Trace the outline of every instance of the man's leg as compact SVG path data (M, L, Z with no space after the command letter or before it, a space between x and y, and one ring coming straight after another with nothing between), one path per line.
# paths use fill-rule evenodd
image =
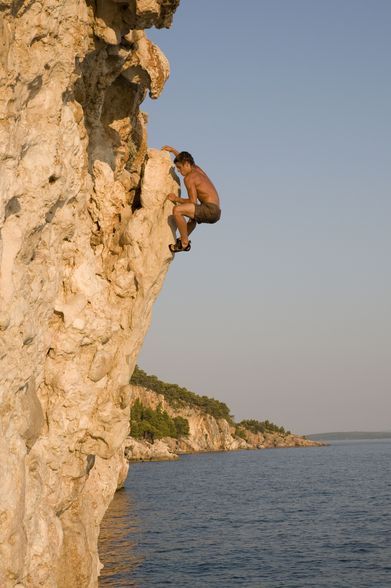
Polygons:
M196 227L197 223L196 222L194 219L190 219L187 223L187 230L188 236L191 234Z
M188 228L190 229L190 233L195 228L196 224L194 220L195 210L195 203L189 203L187 204L181 204L177 205L173 208L173 212L174 216L180 235L182 246L183 248L187 247L189 241L188 234L189 236ZM185 221L185 216L191 219L188 224L186 220Z

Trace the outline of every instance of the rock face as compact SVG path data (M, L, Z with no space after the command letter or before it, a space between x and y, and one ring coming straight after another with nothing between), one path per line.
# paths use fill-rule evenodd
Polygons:
M235 427L223 418L217 419L196 407L189 405L178 407L172 407L167 401L163 395L139 386L131 385L131 406L138 400L145 406L155 410L159 406L173 418L179 416L187 419L189 424L189 435L180 439L166 438L151 443L143 440L137 440L131 437L126 440L125 447L125 455L129 461L165 459L176 459L178 454L209 451L229 451L241 449L258 449L282 447L320 446L324 444L308 440L303 437L291 434L284 435L279 433L253 433L244 429L244 438L235 435Z
M161 51L146 38L143 27L169 27L179 0L42 0L4 0L0 2L0 273L1 386L0 445L1 473L0 512L0 587L96 587L100 566L96 548L100 522L116 488L126 475L122 444L128 433L130 390L128 383L151 317L151 311L172 257L167 247L173 236L170 224L172 205L164 199L169 191L178 192L178 184L168 154L147 149L146 116L138 109L147 92L156 99L169 75L169 64Z

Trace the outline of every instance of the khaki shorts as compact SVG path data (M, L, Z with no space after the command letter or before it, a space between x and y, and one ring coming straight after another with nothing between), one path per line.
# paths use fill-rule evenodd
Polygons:
M204 203L200 204L195 204L195 213L194 220L199 224L203 223L207 223L211 224L215 223L220 219L221 215L221 211L218 205L211 203Z

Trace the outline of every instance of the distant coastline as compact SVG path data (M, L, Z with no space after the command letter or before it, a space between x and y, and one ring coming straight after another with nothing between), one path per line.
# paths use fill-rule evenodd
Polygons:
M305 438L316 441L351 440L380 439L391 439L391 431L380 431L376 432L360 431L347 431L345 432L333 432L310 434L305 435Z

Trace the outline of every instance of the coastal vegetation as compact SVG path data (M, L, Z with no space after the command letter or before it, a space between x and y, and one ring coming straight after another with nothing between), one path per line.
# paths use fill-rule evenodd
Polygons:
M132 437L139 439L144 439L152 442L156 439L167 437L178 438L189 435L189 425L187 419L179 416L171 418L167 412L163 410L161 404L155 409L145 406L137 399L131 409L130 424L130 433Z
M154 375L149 375L137 366L136 366L130 381L131 384L141 386L163 395L168 403L174 408L188 405L196 407L209 414L217 419L225 419L231 424L233 424L233 419L228 406L224 403L213 398L199 395L175 384L163 382Z
M163 382L156 375L149 375L143 370L136 366L130 381L131 384L141 386L163 395L165 399L173 408L177 408L188 405L195 407L217 419L224 419L235 426L235 435L246 440L246 430L255 433L275 433L285 436L290 434L290 432L268 420L260 421L253 419L248 419L235 423L228 406L219 400L199 395L175 384ZM132 408L131 423L131 436L141 438L158 438L169 436L177 438L188 434L188 421L180 417L173 419L160 407L155 411L142 405L138 400Z
M268 420L263 421L259 421L254 419L249 419L243 420L237 425L237 435L241 436L240 431L244 429L251 431L253 433L278 433L282 435L289 435L291 431L285 431L284 427L276 425Z

